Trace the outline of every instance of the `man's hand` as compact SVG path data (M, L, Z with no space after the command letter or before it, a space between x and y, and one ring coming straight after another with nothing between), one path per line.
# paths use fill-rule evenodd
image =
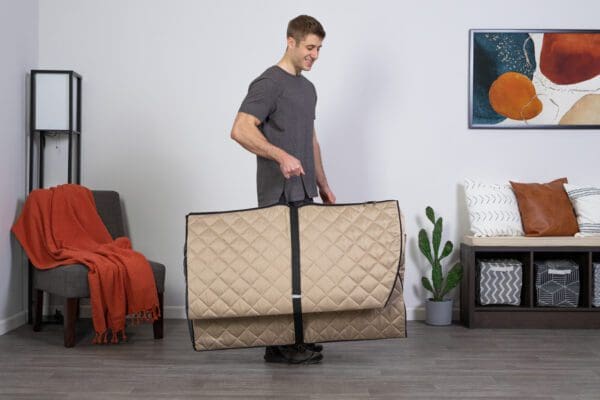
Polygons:
M293 176L306 175L300 161L296 158L285 152L280 158L280 169L285 178L288 179Z
M334 194L330 189L331 188L327 187L319 191L320 196L324 204L335 204L336 202L336 198Z

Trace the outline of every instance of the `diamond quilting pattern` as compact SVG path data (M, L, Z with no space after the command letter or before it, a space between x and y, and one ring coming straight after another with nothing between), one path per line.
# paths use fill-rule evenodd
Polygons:
M259 318L233 318L206 320L193 320L194 338L194 346L196 350L211 350L229 348L250 347L274 345L282 345L294 343L294 331L293 318L290 316L268 316Z
M292 314L291 289L291 244L288 206L274 206L267 208L225 213L188 215L187 259L189 314L189 319L204 319Z
M382 308L389 297L397 275L400 262L403 235L396 201L353 205L343 205L331 207L315 205L302 206L299 210L302 302L303 312L311 313Z
M289 221L289 209L285 206L275 206L264 209L188 216L187 262L188 284L188 313L194 334L194 349L203 350L288 344L295 342L291 300L291 243ZM398 215L397 201L381 203L332 207L306 206L300 208L301 268L302 272L304 335L307 342L392 338L406 336L405 311L402 288L405 240L402 215Z
M317 313L306 314L304 318L304 336L306 342L318 342L352 340L380 339L406 336L405 308L403 299L401 278L397 276L397 281L389 303L382 309L360 310L352 311Z
M401 280L399 276L389 302L383 309L363 310L305 314L303 318L305 329L304 334L306 342L319 342L392 338L401 338L406 337L405 307L403 300ZM290 344L294 344L293 320L291 316L268 316L270 317L203 320L194 320L193 325L195 342L193 347L199 351L204 350Z

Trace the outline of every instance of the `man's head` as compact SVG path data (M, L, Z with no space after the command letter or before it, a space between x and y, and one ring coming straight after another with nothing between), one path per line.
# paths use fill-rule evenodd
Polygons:
M322 43L326 34L321 24L315 18L305 15L300 15L289 22L287 30L287 46L286 51L287 55L295 67L299 70L310 71L314 62L317 60Z

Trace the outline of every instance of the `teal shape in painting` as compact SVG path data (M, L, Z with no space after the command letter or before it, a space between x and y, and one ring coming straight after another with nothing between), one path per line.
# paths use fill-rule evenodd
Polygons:
M523 74L532 79L536 66L534 44L529 34L525 33L474 32L473 49L473 89L472 106L473 124L496 124L503 121L505 117L495 112L489 102L489 90L493 82L503 73L511 71Z

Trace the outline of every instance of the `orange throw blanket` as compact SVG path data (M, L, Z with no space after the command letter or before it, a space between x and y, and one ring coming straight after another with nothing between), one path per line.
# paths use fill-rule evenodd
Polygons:
M73 184L68 184L49 189L33 190L26 201L22 212L12 229L34 266L39 269L47 269L69 264L83 264L89 268L88 278L94 328L96 333L93 343L108 343L108 333L112 331L112 343L117 343L119 332L125 340L125 324L127 315L133 315L136 321L155 321L159 315L159 305L156 287L151 267L143 255L132 250L130 240L124 236L113 240L97 212L92 192L85 187Z

